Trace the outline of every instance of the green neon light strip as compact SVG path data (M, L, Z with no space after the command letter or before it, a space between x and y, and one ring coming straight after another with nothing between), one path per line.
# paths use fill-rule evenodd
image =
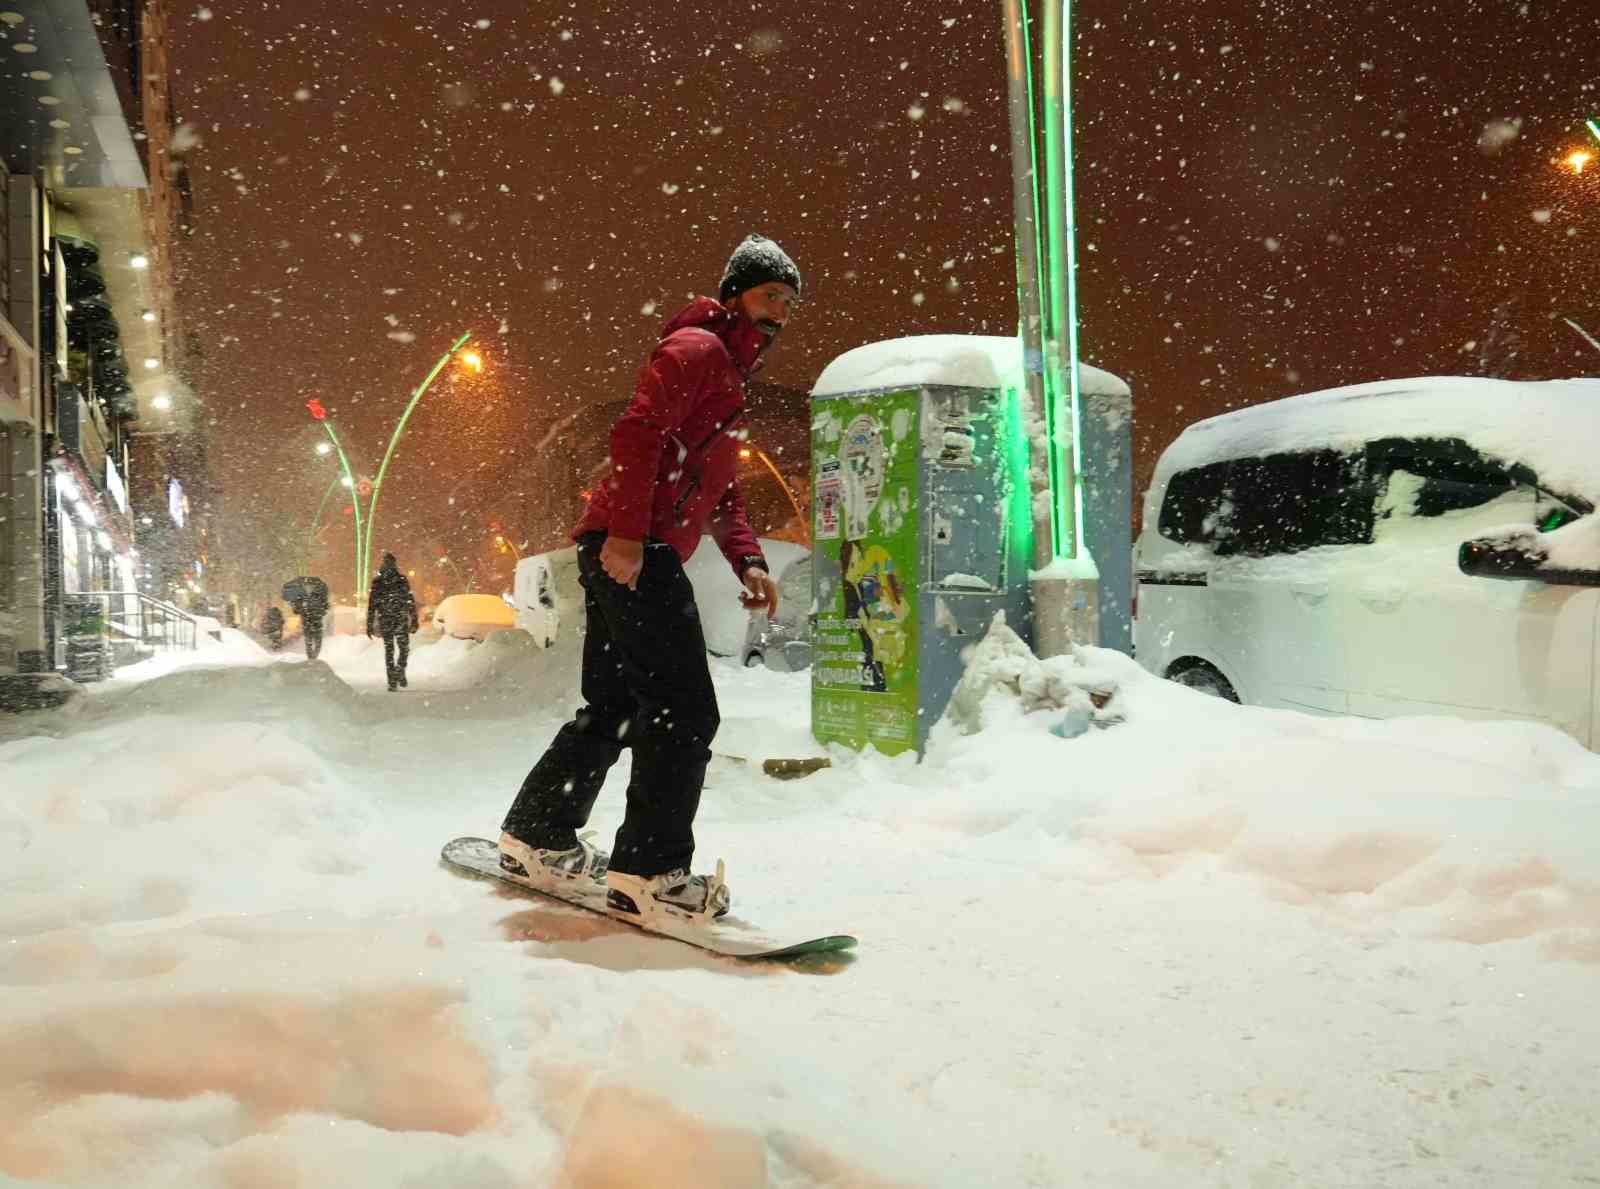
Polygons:
M316 533L328 501L339 484L339 478L337 474L331 481L320 502L316 513L312 521L307 535L306 548L306 554L308 559L314 546Z
M1052 209L1062 209L1066 222L1062 238L1065 248L1064 256L1054 257L1064 261L1064 297L1066 305L1064 324L1067 338L1068 390L1070 398L1068 408L1071 459L1066 490L1063 494L1071 544L1068 556L1077 558L1082 537L1082 503L1079 490L1081 473L1081 399L1079 324L1077 294L1077 276L1071 87L1071 0L1060 0L1063 16L1059 41L1062 57L1061 133L1058 139L1063 160L1059 201L1052 203Z
M376 477L369 505L368 524L368 533L360 569L360 582L357 593L357 599L365 597L370 570L371 530L375 522L377 505L384 477L397 443L413 410L454 354L471 339L471 332L466 332L439 359L422 383L416 390L398 422L389 442Z
M1066 320L1063 267L1067 212L1063 210L1063 140L1063 9L1067 0L1046 0L1044 21L1045 155L1044 201L1047 242L1044 283L1045 333L1045 372L1048 415L1046 425L1051 501L1051 544L1053 557L1075 555L1076 535L1072 528L1073 495L1070 469L1064 466L1059 438L1063 380L1059 364L1062 331ZM1066 388L1071 392L1070 376Z
M1023 78L1026 90L1029 120L1028 157L1028 174L1032 188L1031 202L1033 213L1032 225L1033 243L1032 258L1035 284L1041 296L1046 292L1043 254L1044 234L1039 216L1041 179L1037 150L1038 136L1036 112L1037 104L1034 88L1029 16L1025 0L1019 0L1023 67ZM1049 319L1047 304L1041 301L1041 339L1048 339ZM1053 413L1048 402L1044 411L1048 423Z
M1597 140L1600 140L1600 123L1592 118L1585 121L1586 125L1590 132L1595 136Z
M335 449L345 476L349 480L355 524L355 554L354 561L358 578L359 578L364 546L360 500L355 478L341 445L330 420L324 419L321 423ZM359 601L364 592L364 587L358 580L356 597Z
M1009 486L1007 505L1008 567L1014 559L1021 559L1025 566L1032 563L1034 541L1031 490L1029 479L1030 461L1030 444L1025 424L1024 405L1027 399L1026 392L1010 387L1005 394L1005 435L1006 475ZM1013 580L1008 569L1007 585Z

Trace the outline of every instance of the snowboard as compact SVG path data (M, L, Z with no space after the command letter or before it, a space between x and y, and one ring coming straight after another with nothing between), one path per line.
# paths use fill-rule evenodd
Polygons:
M787 960L854 949L858 939L842 933L789 942L773 938L731 915L710 922L692 921L670 917L642 921L631 914L613 910L607 905L604 886L572 884L571 891L535 889L509 878L500 868L498 844L485 838L459 837L444 845L440 860L451 869L474 877L497 880L527 895L549 899L590 911L630 925L644 933L671 938L712 953L740 960Z

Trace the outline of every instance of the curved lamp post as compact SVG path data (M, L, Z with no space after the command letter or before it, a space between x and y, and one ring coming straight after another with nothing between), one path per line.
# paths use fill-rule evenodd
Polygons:
M329 484L319 504L307 534L303 569L309 566L310 555L315 544L316 537L326 505L333 493L340 484L341 476L336 474Z
M359 601L365 589L364 577L361 572L365 543L359 493L357 482L351 469L346 455L324 407L319 400L312 398L306 402L306 407L313 418L320 423L330 440L339 460L347 486L350 487L355 525L355 562L358 579L356 597Z
M367 577L370 567L371 531L375 521L377 505L382 483L397 443L411 414L431 385L450 360L472 338L471 331L462 335L440 358L413 394L398 422L389 442L372 488L367 521L367 536L358 567L358 599L366 593ZM481 369L481 360L475 366Z
M808 547L812 544L811 535L810 520L801 508L792 490L766 452L758 448L746 446L740 449L740 457L747 460L754 454L762 462L775 478L791 504L799 523L805 532Z

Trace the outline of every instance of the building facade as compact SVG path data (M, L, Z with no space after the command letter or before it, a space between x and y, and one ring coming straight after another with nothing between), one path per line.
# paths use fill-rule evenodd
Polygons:
M204 424L195 394L184 381L194 357L177 309L177 240L186 218L186 172L174 145L175 122L167 86L165 0L6 0L0 27L0 152L4 161L4 292L0 294L0 596L0 675L22 690L29 676L55 674L89 680L148 650L152 617L177 617L176 596L201 592L206 552Z

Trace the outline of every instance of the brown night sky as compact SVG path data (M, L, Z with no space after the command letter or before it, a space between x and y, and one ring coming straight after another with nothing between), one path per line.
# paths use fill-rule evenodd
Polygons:
M778 238L805 272L807 300L763 378L805 389L831 357L859 343L919 333L1011 333L1016 321L999 0L675 0L493 0L406 12L379 0L317 5L259 0L180 1L174 12L175 102L201 143L190 153L196 204L182 299L205 356L195 385L207 404L223 548L248 572L278 566L265 543L290 518L308 519L330 471L315 460L304 399L318 395L371 467L412 388L456 334L473 329L491 362L482 380L439 388L421 404L385 488L379 546L460 552L441 506L452 487L489 518L518 481L518 460L554 421L582 405L624 397L660 325L689 295L713 289L730 248L752 229ZM1332 5L1291 0L1077 0L1073 7L1084 358L1127 378L1135 389L1139 483L1183 423L1230 407L1342 383L1430 373L1541 377L1595 373L1600 356L1556 316L1599 330L1600 165L1578 178L1555 160L1584 141L1581 119L1600 107L1591 73L1595 29L1586 0L1460 0ZM338 586L348 584L348 533L321 567ZM1521 120L1509 143L1479 144L1487 125Z

